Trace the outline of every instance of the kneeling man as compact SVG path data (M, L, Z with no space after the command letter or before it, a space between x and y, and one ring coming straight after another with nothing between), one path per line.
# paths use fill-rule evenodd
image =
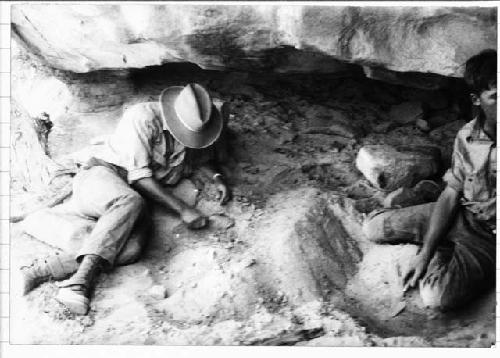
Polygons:
M420 250L410 263L403 277L404 290L418 286L423 302L428 306L442 310L452 309L469 302L483 292L494 287L495 283L496 247L496 152L497 55L495 50L487 50L469 59L466 64L464 78L471 91L472 104L477 107L477 116L459 131L455 140L451 167L445 175L447 186L436 202L412 207L372 213L364 224L363 230L370 240L380 243L394 243L411 242L422 245Z

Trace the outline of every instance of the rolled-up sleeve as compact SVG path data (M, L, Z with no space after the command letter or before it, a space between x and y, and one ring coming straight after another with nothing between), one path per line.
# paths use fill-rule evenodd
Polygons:
M461 137L457 136L455 140L451 163L451 166L445 174L443 179L447 184L449 186L455 190L460 193L463 192L465 178L464 151L463 139Z
M141 106L134 106L127 110L124 114L115 132L112 144L112 147L119 157L120 165L127 170L127 179L130 184L143 178L152 177L153 173L151 168L152 156L152 144L157 139L156 137L161 133L155 122L154 114Z

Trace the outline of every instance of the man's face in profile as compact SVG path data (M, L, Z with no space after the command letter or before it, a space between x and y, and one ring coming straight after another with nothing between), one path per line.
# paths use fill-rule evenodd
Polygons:
M496 124L497 112L496 108L497 98L497 87L496 82L490 86L490 88L481 92L477 99L477 104L480 106L484 113L487 121L494 121Z

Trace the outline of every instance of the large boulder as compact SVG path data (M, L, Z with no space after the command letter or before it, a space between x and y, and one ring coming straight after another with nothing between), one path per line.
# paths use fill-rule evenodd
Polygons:
M437 147L427 146L401 146L395 147L388 145L366 145L359 150L356 160L356 166L367 179L371 183L377 188L385 190L394 190L401 187L412 187L421 180L432 177L438 173L441 167L441 155L440 151Z
M391 7L370 7L283 5L193 5L181 4L153 5L133 4L129 5L21 4L12 6L13 33L17 38L54 67L75 72L87 72L101 69L138 68L173 62L193 62L204 68L217 69L237 68L242 70L269 69L277 71L334 72L347 69L338 60L397 71L429 72L449 76L460 76L467 58L486 48L496 48L496 29L497 17L495 8Z

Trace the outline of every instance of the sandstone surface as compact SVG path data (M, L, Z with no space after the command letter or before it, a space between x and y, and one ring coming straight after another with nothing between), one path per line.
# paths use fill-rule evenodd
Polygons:
M432 73L448 76L461 76L465 60L483 49L496 48L496 11L494 7L447 8L443 7L367 7L288 5L184 5L171 4L161 5L139 4L116 5L78 4L17 4L12 6L12 26L15 37L41 56L53 67L74 72L87 72L105 69L139 68L174 62L192 62L206 69L270 70L281 72L333 72L349 70L345 62L365 65L369 68L381 68L394 71Z

